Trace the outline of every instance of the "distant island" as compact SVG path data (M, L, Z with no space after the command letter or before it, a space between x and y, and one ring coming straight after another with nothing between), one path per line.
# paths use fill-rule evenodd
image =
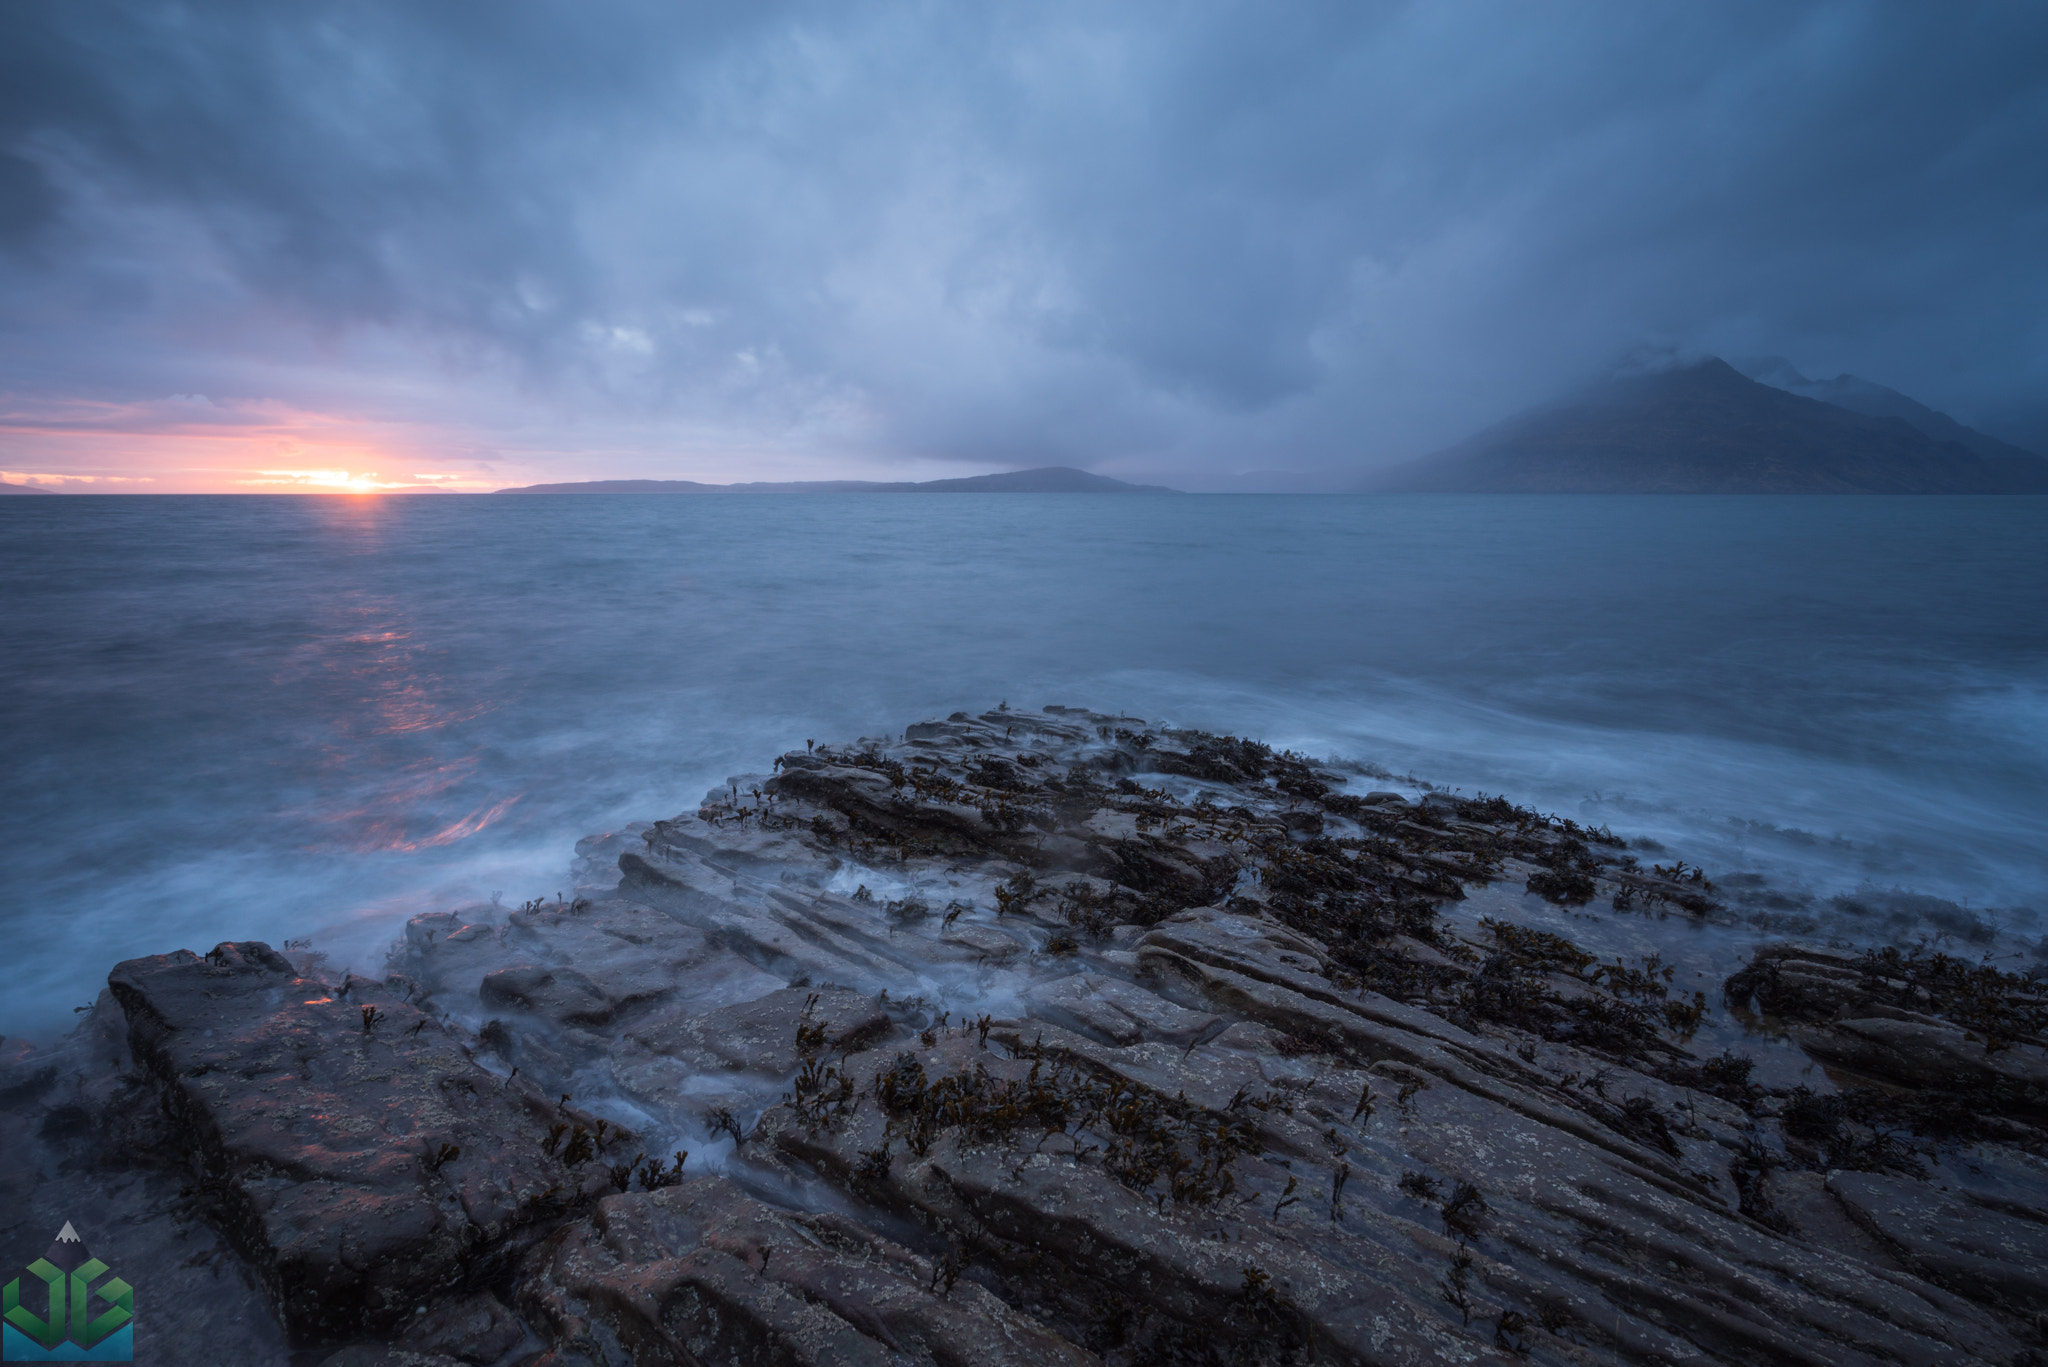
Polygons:
M1822 382L1809 381L1780 357L1754 363L1748 376L1719 358L1616 379L1508 419L1438 453L1376 473L1358 486L1360 492L1760 494L1764 493L1961 494L2048 493L2048 460L1972 429L1889 388L1846 375Z
M1047 467L996 474L916 482L832 481L754 482L718 485L684 480L606 480L545 484L497 490L498 494L614 494L829 493L1068 493L1165 494L1179 492L1162 486L1136 485L1068 467Z
M55 491L27 485L23 485L6 482L0 482L0 496L23 495L52 495Z

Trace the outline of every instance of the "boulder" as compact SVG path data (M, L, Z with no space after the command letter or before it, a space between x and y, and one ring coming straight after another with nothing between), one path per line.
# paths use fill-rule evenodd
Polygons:
M226 943L204 956L185 951L122 962L108 983L126 1016L129 1041L212 1205L213 1218L250 1264L293 1340L313 1344L399 1330L423 1303L501 1275L576 1199L585 1176L543 1151L554 1105L477 1067L459 1041L395 991L352 978L345 993L304 977L264 943Z

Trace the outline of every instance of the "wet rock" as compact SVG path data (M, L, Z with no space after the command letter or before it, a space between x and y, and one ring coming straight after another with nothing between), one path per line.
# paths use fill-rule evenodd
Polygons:
M2033 1049L2012 1048L1994 1053L1964 1031L1938 1023L1869 1018L1834 1021L1827 1029L1803 1029L1799 1035L1807 1051L1816 1057L1871 1076L1919 1087L1983 1087L2002 1082L2030 1088L2048 1087L2048 1063Z
M942 943L966 950L977 960L1001 963L1015 958L1025 950L1025 945L1015 937L995 927L968 924L944 931L941 936Z
M1403 1102L1382 1093L1382 1119L1353 1110L1358 1074L1340 1087L1274 1088L1254 1057L1095 1046L1028 1022L992 1031L988 1050L972 1034L951 1034L907 1062L878 1054L852 1064L876 1106L837 1116L782 1107L765 1114L754 1139L900 1218L950 1233L1001 1287L1086 1341L1089 1325L1116 1319L1124 1336L1102 1346L1156 1352L1188 1330L1228 1351L1254 1352L1289 1334L1336 1362L1429 1362L1474 1352L1461 1311L1439 1295L1457 1258L1469 1255L1456 1296L1491 1318L1619 1294L1631 1303L1627 1318L1572 1325L1603 1361L1686 1355L1680 1336L1728 1361L1834 1362L1998 1360L2011 1340L1954 1301L1936 1309L1867 1268L1761 1233L1710 1197L1666 1180L1617 1150L1455 1086L1432 1084ZM1231 1162L1227 1197L1201 1164L1197 1139L1228 1132L1239 1114L1255 1132ZM1446 1175L1430 1203L1403 1192L1404 1163ZM1436 1207L1460 1181L1486 1184L1471 1219ZM1119 1120L1105 1124L1091 1094L1107 1085Z
M1891 1085L1947 1093L1946 1106L2038 1122L2048 1118L2048 1054L2040 1034L2045 1016L2040 973L2016 974L1926 951L1885 950L1854 957L1795 943L1760 946L1749 965L1728 979L1725 995L1738 1005L1748 1002L1785 1021L1809 1055L1842 1069Z
M841 1364L973 1363L999 1367L1080 1367L1096 1358L1018 1313L942 1259L935 1264L841 1216L793 1214L755 1201L723 1178L703 1177L661 1191L609 1197L587 1219L562 1230L539 1253L523 1297L562 1350L602 1367L659 1362L767 1362L837 1367Z
M541 1149L552 1107L480 1069L441 1025L395 995L354 979L349 999L298 973L266 944L225 943L204 957L186 951L124 962L110 974L109 985L127 1018L129 1046L155 1085L173 1131L212 1202L213 1218L248 1260L290 1335L308 1344L397 1329L418 1304L503 1271L559 1214L576 1193L577 1177Z
M1794 942L1761 946L1755 951L1751 964L1728 979L1723 989L1729 1000L1739 1003L1754 1001L1756 1007L1767 1014L1791 1020L1810 1021L1827 1020L1858 999L1861 978L1851 957Z
M471 915L425 914L408 922L404 965L436 1000L457 1008L478 1000L491 1010L530 1009L561 1026L606 1022L615 1011L639 1014L663 1001L689 972L719 956L701 931L642 903L611 897L596 900L582 898L507 912L488 907L472 908ZM497 975L516 964L530 969L531 983Z
M401 1345L411 1351L437 1354L475 1364L496 1364L530 1336L527 1327L491 1293L482 1291L446 1300L406 1327Z
M464 1360L437 1353L405 1348L368 1345L358 1345L343 1349L321 1360L319 1367L464 1367Z
M1221 1028L1222 1020L1211 1014L1189 1010L1117 978L1103 975L1077 974L1033 989L1030 995L1031 1015L1106 1043L1124 1045L1150 1039L1185 1046Z
M1769 945L1727 983L1730 1007L1761 1012L1836 1073L1791 1089L1742 1058L1691 1045L1722 1009L1679 989L1700 973L1659 919L1532 911L1518 888L1710 911L1703 884L1632 865L1611 837L1495 799L1347 793L1345 775L1254 742L1060 708L953 715L885 739L796 751L712 791L695 810L585 842L573 898L415 918L391 979L328 991L252 945L123 965L115 977L143 1069L294 1334L477 1362L543 1349L520 1367L614 1367L629 1362L1438 1362L2014 1364L2039 1314L2044 995L2035 979L1928 953ZM561 1094L606 1108L606 1132Z
M794 1072L801 1061L799 1030L812 1030L810 1052L845 1053L867 1048L892 1034L895 1026L875 997L836 988L787 988L769 992L754 1000L694 1016L656 1023L632 1033L632 1039L652 1053L675 1060L694 1072L749 1071L780 1079Z
M529 1010L560 1025L601 1025L609 1022L615 1010L612 1002L588 975L574 969L522 964L494 970L483 977L478 994L486 1006Z
M1910 1267L1932 1281L1969 1298L2024 1318L2048 1312L2048 1211L2033 1211L2034 1218L2022 1218L1947 1196L1926 1182L1866 1173L1836 1172L1828 1175L1825 1185L1860 1225L1893 1250Z

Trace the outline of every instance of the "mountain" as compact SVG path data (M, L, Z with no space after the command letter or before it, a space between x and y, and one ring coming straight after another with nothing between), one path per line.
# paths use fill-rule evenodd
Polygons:
M1380 472L1362 487L1378 492L1653 493L2048 493L2048 461L2010 447L2016 455L1987 457L1965 442L1933 435L1901 416L1869 414L1752 380L1716 357L1692 364L1616 378L1552 404L1526 411L1431 456Z
M0 482L0 496L25 495L43 495L54 494L55 491L32 486L22 485L5 482Z
M1935 440L1961 444L1999 468L2028 473L2041 456L1961 423L1947 414L1931 408L1890 387L1844 373L1829 380L1808 380L1784 357L1769 357L1743 363L1738 367L1746 376L1764 384L1869 416L1900 418Z
M916 482L831 481L759 482L721 485L682 480L607 480L539 485L497 490L502 494L664 493L668 494L867 492L877 493L1174 493L1163 486L1135 485L1069 467L1048 467L997 474Z

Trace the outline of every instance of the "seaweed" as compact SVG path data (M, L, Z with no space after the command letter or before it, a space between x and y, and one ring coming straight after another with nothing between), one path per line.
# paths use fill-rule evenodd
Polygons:
M1553 989L1532 970L1532 961L1525 953L1503 952L1488 956L1475 974L1467 978L1446 1012L1455 1023L1493 1022L1555 1042L1567 1042L1620 1058L1632 1058L1654 1049L1669 1049L1657 1036L1657 1018L1643 1005L1588 991L1568 996ZM1571 942L1548 936L1566 947ZM1543 945L1556 954L1564 951Z
M1664 1061L1651 1065L1650 1071L1661 1080L1673 1085L1704 1092L1752 1111L1765 1095L1765 1090L1749 1079L1756 1062L1751 1058L1725 1051L1719 1056L1698 1064Z
M1609 992L1619 997L1629 997L1641 1002L1655 1004L1655 1012L1663 1018L1666 1028L1683 1038L1689 1038L1697 1029L1708 1010L1704 992L1695 992L1691 1000L1670 1000L1669 985L1675 975L1675 968L1663 962L1661 953L1653 953L1645 959L1641 969L1628 967L1621 959L1595 970L1589 980L1603 983Z
M942 1257L933 1262L928 1290L941 1295L949 1295L961 1274L968 1265L969 1257L963 1246L956 1242L949 1244L947 1251Z
M1476 1238L1489 1211L1488 1204L1479 1189L1472 1182L1460 1180L1442 1206L1440 1214L1447 1233L1466 1239Z
M859 1151L859 1162L854 1166L851 1178L852 1184L856 1190L872 1196L887 1184L893 1159L890 1146L886 1141L875 1149Z
M1275 1362L1290 1363L1308 1344L1307 1317L1274 1287L1271 1276L1253 1264L1241 1268L1242 1283L1231 1312L1231 1318L1244 1326L1255 1357Z
M1538 971L1558 971L1577 974L1596 962L1596 957L1562 935L1529 929L1491 918L1483 918L1480 924L1519 968Z
M1427 1202L1435 1200L1442 1184L1436 1179L1415 1171L1404 1171L1398 1183L1400 1190L1417 1200Z
M859 1103L854 1080L837 1066L823 1065L814 1057L805 1057L801 1065L786 1099L793 1110L813 1133L852 1113ZM739 1143L737 1127L732 1126L736 1148Z
M2041 1043L2048 1026L2048 967L2037 966L2024 973L2005 972L1986 963L1972 963L1921 945L1905 950L1892 946L1866 951L1857 965L1864 997L1947 1019L1980 1039L1988 1052L1995 1053L2019 1043Z
M1298 1203L1301 1198L1294 1194L1299 1184L1298 1177L1290 1175L1274 1206L1272 1217L1275 1221L1279 1220L1282 1211L1288 1207Z
M913 923L928 918L932 911L928 904L918 898L905 898L887 901L884 905L884 914L891 922L899 925Z
M1744 1137L1743 1145L1730 1164L1730 1175L1736 1189L1740 1213L1781 1234L1793 1232L1792 1223L1776 1206L1769 1189L1769 1173L1784 1165L1784 1159L1763 1144L1753 1131Z
M1903 1094L1884 1089L1851 1087L1844 1093L1853 1114L1866 1123L1886 1129L1903 1129L1940 1145L1994 1140L2011 1143L2038 1155L2048 1150L2043 1134L2031 1124L2048 1112L2048 1092L2039 1086L1994 1076L1976 1079L1958 1078L1951 1087L1923 1089Z
M1037 897L1044 894L1036 885L1036 880L1029 870L1020 870L994 889L997 917L1021 912Z
M1567 863L1558 867L1537 869L1529 874L1525 883L1526 891L1555 904L1570 906L1584 905L1592 899L1596 891L1597 866Z
M1496 1319L1494 1334L1495 1347L1519 1357L1528 1357L1531 1353L1531 1347L1521 1336L1526 1332L1528 1323L1526 1316L1517 1311L1508 1310L1502 1312Z
M1301 1026L1276 1036L1275 1048L1283 1057L1294 1058L1310 1055L1342 1056L1346 1052L1341 1041L1332 1033L1313 1026Z
M730 1136L736 1150L743 1145L745 1136L737 1118L729 1108L721 1107L709 1113L705 1119L706 1127L712 1135L723 1133Z
M1595 1108L1595 1113L1616 1132L1645 1145L1657 1148L1674 1157L1681 1153L1671 1131L1668 1118L1650 1097L1644 1096L1624 1098L1619 1106L1605 1105Z
M1439 1283L1439 1297L1460 1313L1463 1324L1469 1326L1474 1307L1470 1294L1470 1275L1475 1260L1469 1250L1461 1243L1452 1256L1449 1268Z
M1087 1071L1060 1051L1026 1044L1014 1056L1031 1060L1026 1077L997 1079L984 1064L932 1081L915 1055L903 1053L875 1079L875 1098L901 1132L911 1151L924 1157L941 1133L958 1130L968 1142L994 1142L1036 1132L1040 1142L1058 1132L1070 1135L1078 1153L1099 1152L1104 1170L1128 1187L1180 1204L1211 1204L1236 1190L1231 1162L1260 1148L1253 1130L1228 1115L1216 1116L1179 1097L1172 1098L1114 1076Z
M1238 785L1255 782L1265 777L1273 759L1272 749L1263 743L1227 735L1219 736L1199 731L1170 730L1165 733L1168 738L1184 747L1182 752L1154 749L1154 762L1164 771L1216 782Z
M1063 890L1056 912L1080 933L1097 943L1107 939L1116 922L1113 905L1102 897L1086 882L1071 882Z
M1276 1287L1270 1274L1255 1265L1242 1266L1240 1290L1222 1301L1222 1315L1198 1325L1135 1309L1127 1298L1114 1292L1098 1292L1090 1297L1079 1337L1090 1350L1106 1355L1122 1352L1119 1360L1131 1367L1285 1367L1308 1360L1312 1327L1307 1315Z
M672 1165L664 1165L654 1159L647 1160L638 1173L645 1190L654 1191L681 1184L683 1171L688 1155L687 1151L679 1150L674 1152Z
M1862 1103L1869 1093L1817 1094L1803 1085L1792 1090L1780 1112L1780 1121L1788 1146L1817 1169L1892 1172L1919 1178L1925 1172L1915 1152L1903 1144L1873 1109Z

